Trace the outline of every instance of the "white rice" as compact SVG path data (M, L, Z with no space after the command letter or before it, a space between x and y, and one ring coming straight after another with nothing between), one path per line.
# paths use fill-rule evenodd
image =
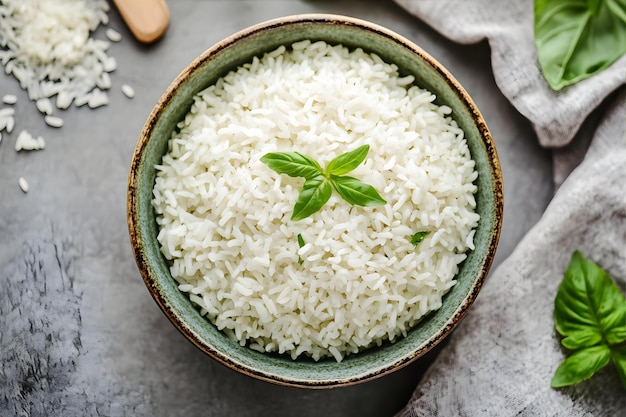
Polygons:
M114 29L110 28L107 28L105 32L108 39L113 42L119 42L122 40L122 36L119 32Z
M109 4L104 0L1 0L0 5L0 62L4 67L6 73L14 76L33 101L50 98L58 94L57 105L59 109L67 108L73 100L82 98L96 88L110 83L109 73L116 68L116 61L106 53L110 45L110 41L93 39L90 35L99 25L108 23ZM51 107L46 106L42 113L51 114Z
M126 97L129 98L133 98L135 95L135 91L133 87L127 84L122 84L121 89L121 90Z
M29 184L25 178L21 177L19 177L18 180L18 184L20 188L24 193L28 193L30 188L29 185Z
M63 126L63 119L59 117L46 115L44 118L46 124L52 127L58 128Z
M413 76L400 77L397 68L382 61L378 56L317 42L302 41L287 49L282 47L233 71L196 96L191 110L169 142L169 150L158 169L153 201L160 230L158 239L181 291L185 292L211 322L241 344L260 351L286 353L294 359L303 354L316 360L329 356L340 362L346 355L403 336L427 314L442 305L442 297L454 285L458 266L473 247L474 229L479 221L474 197L477 174L465 140L448 107L434 105L435 95L412 84ZM304 179L277 174L259 160L265 153L297 151L311 156L325 166L333 157L369 143L371 149L364 163L349 174L375 187L388 204L369 208L351 206L335 193L320 211L301 221L289 220ZM421 231L431 232L416 248L410 243L412 234ZM306 242L300 249L297 234Z
M11 106L7 108L0 108L0 132L4 130L8 133L11 133L14 127L14 120L15 110Z
M30 151L35 150L40 150L45 148L45 141L42 136L35 137L31 135L28 131L22 130L16 139L15 148L16 151L26 150Z
M5 104L13 104L17 103L17 96L16 96L12 94L7 94L3 96L2 101Z
M48 115L52 114L53 110L53 106L51 101L47 98L41 98L36 101L36 106L39 111L44 115Z

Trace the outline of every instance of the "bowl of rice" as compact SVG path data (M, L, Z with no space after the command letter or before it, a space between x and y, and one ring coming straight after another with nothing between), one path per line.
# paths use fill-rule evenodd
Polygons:
M474 301L490 269L500 235L503 207L502 177L495 146L481 114L464 89L445 68L414 43L381 26L351 17L313 14L283 17L247 28L214 45L185 68L160 98L143 128L132 160L128 189L128 226L135 259L150 294L177 329L202 351L228 367L259 379L283 385L318 388L355 384L386 375L416 360L443 340L461 320Z

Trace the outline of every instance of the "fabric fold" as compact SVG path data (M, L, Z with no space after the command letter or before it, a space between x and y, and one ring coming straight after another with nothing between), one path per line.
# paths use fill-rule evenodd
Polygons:
M570 142L588 115L610 94L626 82L626 54L607 69L597 75L556 92L551 89L541 73L534 42L533 21L533 0L507 1L475 0L460 1L456 0L394 0L402 7L425 22L446 37L458 43L475 43L487 39L491 48L491 57L494 76L498 87L519 112L532 123L541 145L545 147L562 147Z
M397 416L401 417L432 416L569 416L619 416L626 408L626 399L616 371L611 364L589 380L571 387L556 389L550 388L550 380L557 366L567 356L554 329L553 315L554 297L573 252L578 249L588 258L596 262L612 276L623 292L626 287L626 192L624 188L626 173L626 88L622 90L608 110L597 130L586 157L561 186L539 222L523 239L513 253L488 279L476 302L445 348L428 370L409 403Z

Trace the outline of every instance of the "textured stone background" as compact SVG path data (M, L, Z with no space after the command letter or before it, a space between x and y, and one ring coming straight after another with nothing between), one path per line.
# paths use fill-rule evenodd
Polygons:
M170 0L171 25L165 37L155 45L143 46L133 40L113 7L109 25L124 34L123 42L111 45L110 54L118 60L108 106L98 109L74 108L58 113L66 120L62 129L50 129L14 79L0 72L0 94L17 94L16 127L12 135L3 135L0 154L0 416L91 415L124 416L244 416L391 416L406 404L436 351L391 376L352 387L322 391L287 388L257 381L226 368L201 353L176 331L148 295L132 258L126 226L126 184L130 160L139 132L158 97L182 68L212 44L242 28L270 18L304 12L332 12L361 17L383 25L415 41L446 66L473 96L491 129L500 155L505 181L505 223L495 265L507 258L524 234L537 222L553 194L551 153L540 148L530 123L517 113L497 89L491 70L488 44L458 45L444 38L389 0L204 0ZM21 128L46 138L46 150L29 153L13 151L14 142ZM129 101L118 88L126 82L136 89L136 97ZM29 180L31 191L24 195L16 183L20 175ZM103 27L96 36L104 39Z

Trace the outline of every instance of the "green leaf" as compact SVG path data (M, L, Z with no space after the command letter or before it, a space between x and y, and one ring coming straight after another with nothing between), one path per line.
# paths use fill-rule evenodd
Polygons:
M626 0L534 0L534 34L539 62L546 80L555 91L598 73L610 66L626 52Z
M289 152L285 153L266 153L260 160L279 174L286 174L292 177L303 177L306 179L311 179L323 174L321 167L315 160L308 156L297 152Z
M386 202L372 186L365 184L354 178L350 177L338 176L337 174L350 172L363 162L369 150L369 145L364 145L354 150L340 155L332 160L324 171L314 159L298 152L276 153L267 153L260 160L279 174L285 174L295 177L304 177L306 180L296 202L291 220L299 220L305 218L319 210L330 198L333 188L338 192L340 196L350 203L362 206L371 206L385 204Z
M411 236L411 243L416 247L430 232L428 231L421 231L416 233Z
M303 219L318 211L330 198L332 193L332 189L330 183L322 174L314 178L306 180L295 204L293 213L291 219L295 221Z
M586 339L589 344L583 346L591 346L598 343L597 338L601 338L603 343L611 345L626 341L626 301L619 289L604 270L594 263L585 259L580 252L575 251L556 296L554 318L557 331L565 337L563 344L567 347L572 346L581 347L581 340Z
M626 303L622 303L615 311L608 315L605 321L607 328L605 332L605 337L608 344L613 345L626 342Z
M299 248L302 248L305 244L305 242L301 234L298 234L297 237ZM298 260L298 264L300 264L300 266L303 262L303 260L299 255Z
M334 188L341 197L349 203L353 205L366 206L374 206L386 204L386 202L371 185L366 184L355 178L347 176L332 176L330 180Z
M622 385L626 390L626 345L621 345L621 346L611 349L611 358L617 370Z
M579 350L575 352L562 362L556 370L551 382L551 387L556 388L572 385L587 379L600 369L607 365L609 361L611 353L608 347L604 345L600 345Z
M325 172L326 176L337 175L343 175L357 168L365 159L369 151L369 145L363 145L353 151L342 154L330 161L326 168Z
M551 383L554 388L574 384L591 377L597 370L605 366L611 358L617 368L622 384L626 389L626 299L617 286L605 271L596 264L588 260L579 252L575 251L558 289L555 301L554 319L557 331L563 336L562 345L574 352L557 369Z
M602 343L602 336L599 331L596 331L596 329L582 329L584 330L570 332L561 342L563 346L570 350L574 350L586 347L594 346Z

